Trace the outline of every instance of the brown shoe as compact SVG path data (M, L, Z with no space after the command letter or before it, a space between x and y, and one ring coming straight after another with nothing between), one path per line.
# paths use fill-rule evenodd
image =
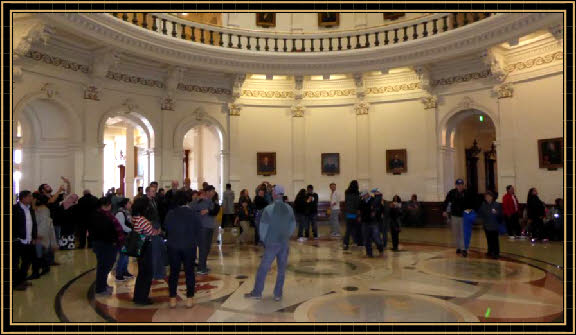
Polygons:
M177 304L177 302L175 297L171 297L169 303L169 307L171 308L175 308Z
M193 299L193 297L188 297L186 300L186 308L192 308L194 304Z

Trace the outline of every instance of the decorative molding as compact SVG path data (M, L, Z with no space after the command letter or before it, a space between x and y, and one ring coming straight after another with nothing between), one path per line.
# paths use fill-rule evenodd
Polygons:
M84 99L90 100L99 101L101 96L101 92L97 87L93 86L88 86L84 91Z
M394 85L382 87L370 87L366 89L366 94L375 94L390 93L404 91L410 91L420 89L422 87L420 82L416 82L414 83Z
M173 98L169 95L168 95L161 98L161 103L160 103L162 112L163 111L174 111L174 106L175 102Z
M206 116L204 111L198 110L197 110L192 113L194 117L197 121L201 121L204 120L205 116Z
M234 79L233 87L232 91L232 95L235 99L239 98L242 94L242 87L246 79L246 74L242 73L243 74L237 74Z
M511 64L507 65L504 70L509 74L516 71L520 71L525 69L543 65L550 63L554 61L563 61L563 51L559 51L554 53L543 56L536 57L525 61L518 62Z
M190 92L203 93L221 95L231 95L232 91L228 89L211 87L204 87L196 85L189 85L181 83L179 83L177 87L177 89Z
M294 96L294 92L292 91L273 91L253 90L242 90L242 96L245 97L250 97L271 98L293 98Z
M474 102L473 99L468 96L466 96L462 98L462 99L457 105L457 106L460 110L464 110L472 108L474 106Z
M354 73L353 76L354 81L356 90L356 97L361 100L365 97L366 93L365 90L365 86L364 77L362 73Z
M420 88L428 92L431 88L431 78L430 69L426 66L422 65L420 66L415 66L414 70L419 80Z
M509 98L513 97L513 87L508 83L494 87L493 92L497 95L498 99Z
M293 117L303 117L304 115L305 108L304 107L300 105L296 105L291 108L291 113Z
M91 67L87 65L80 64L57 57L48 55L37 51L29 51L25 53L26 58L27 57L37 61L42 61L47 64L58 66L74 71L79 71L83 73L87 73L91 72Z
M507 76L507 74L504 69L504 57L493 49L489 49L482 52L481 58L484 64L489 67L490 71L490 77L497 82L500 83L504 82Z
M563 24L559 24L557 25L553 25L547 28L549 33L554 36L555 39L559 41L563 41L564 37L564 28Z
M443 85L453 85L451 84L466 82L474 80L483 79L487 78L491 76L491 71L492 70L488 69L483 71L458 75L446 78L437 79L432 81L432 87Z
M340 90L328 90L308 91L304 91L302 95L306 98L322 98L326 97L347 96L355 96L356 94L356 89L344 89Z
M361 101L354 106L354 110L357 116L358 115L368 115L370 107L370 105L368 102L362 101Z
M240 116L240 111L241 113L242 106L236 103L229 103L228 106L229 115L232 116Z
M56 87L53 83L46 83L42 86L41 91L42 92L45 94L46 98L51 99L58 95L59 93Z
M382 66L393 67L430 63L433 59L442 59L483 49L550 26L562 22L562 14L538 12L528 13L499 13L478 22L458 28L457 33L442 33L409 43L402 43L374 48L355 49L329 53L267 53L216 47L199 43L192 43L133 25L123 21L107 13L79 13L65 12L40 14L42 18L59 29L73 29L87 39L96 40L102 44L111 46L133 55L147 57L153 54L155 59L163 59L168 63L184 66L194 64L208 70L232 73L267 73L295 75L300 74L306 75L331 73L371 71Z
M437 96L430 95L422 98L422 102L424 105L424 109L433 109L437 107L437 104L438 100Z
M159 88L163 88L165 87L164 83L158 80L148 79L142 78L137 76L126 74L116 72L108 71L106 75L106 78L129 83L145 85L146 86Z
M131 112L133 111L139 107L131 98L127 98L122 104L122 106L126 108L129 111L127 112Z

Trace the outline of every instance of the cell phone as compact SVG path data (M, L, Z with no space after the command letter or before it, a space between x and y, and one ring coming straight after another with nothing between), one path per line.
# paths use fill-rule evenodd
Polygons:
M554 218L559 218L560 216L560 214L556 213L554 214Z

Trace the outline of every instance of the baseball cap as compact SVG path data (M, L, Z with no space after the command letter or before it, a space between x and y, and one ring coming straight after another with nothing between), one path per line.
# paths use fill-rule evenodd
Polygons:
M274 192L277 194L284 194L285 192L284 187L281 185L275 185L274 188Z
M371 193L381 193L379 189L380 188L373 188L371 191Z
M457 179L455 183L457 185L463 185L464 183L463 179Z

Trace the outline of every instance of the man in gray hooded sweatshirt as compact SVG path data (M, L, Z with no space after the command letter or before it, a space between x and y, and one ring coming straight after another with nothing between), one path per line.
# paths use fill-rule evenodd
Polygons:
M273 191L274 202L266 207L263 211L260 223L260 238L263 243L265 248L261 263L257 272L254 288L250 293L245 294L245 298L261 299L266 276L275 258L277 262L277 273L276 284L274 290L274 301L280 301L282 294L287 263L289 252L289 240L295 229L296 225L293 209L283 201L284 189L281 185L275 185Z

